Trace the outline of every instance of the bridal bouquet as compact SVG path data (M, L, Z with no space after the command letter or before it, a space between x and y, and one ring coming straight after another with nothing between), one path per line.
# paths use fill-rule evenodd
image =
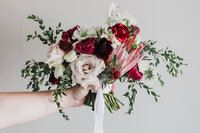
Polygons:
M127 113L128 115L132 112L138 88L142 88L146 90L148 94L153 96L157 102L159 96L151 86L153 82L157 82L164 86L164 82L161 78L161 75L156 68L161 64L165 66L167 71L172 77L177 77L177 75L182 73L181 66L185 65L182 58L178 56L171 50L168 47L163 49L158 49L155 47L156 41L143 41L139 34L140 30L134 17L131 16L127 13L121 14L116 11L118 6L116 4L112 3L107 15L107 19L104 26L100 27L94 27L80 26L78 25L66 31L61 28L61 23L58 24L55 29L45 26L42 19L35 15L28 16L28 18L38 23L41 30L40 33L36 31L34 33L27 36L27 41L37 38L45 45L50 47L46 61L39 62L34 60L27 61L25 67L22 71L22 77L26 78L30 78L30 82L28 83L27 88L32 88L33 91L39 91L41 86L46 86L49 91L52 87L56 88L54 93L55 101L58 107L59 111L67 121L69 119L62 109L59 100L65 94L64 91L68 88L78 84L85 88L89 86L93 86L93 90L89 92L85 101L85 105L90 106L95 110L95 100L97 97L99 90L101 90L103 101L108 109L111 113L121 108L119 107L124 105L115 95L114 83L118 80L124 84L128 84L128 88L119 88L125 90L124 96L128 99L129 103L128 102L129 107Z

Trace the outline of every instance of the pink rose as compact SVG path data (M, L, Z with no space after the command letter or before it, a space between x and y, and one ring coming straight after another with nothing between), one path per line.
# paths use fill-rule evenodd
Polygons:
M82 53L89 54L93 54L95 49L95 48L94 44L95 46L95 39L93 38L89 38L85 39L76 44L75 49L77 52Z
M133 79L137 81L138 80L142 79L143 75L143 73L139 72L138 67L136 64L133 68L132 67L128 73L129 76Z
M72 73L72 82L80 84L83 88L87 88L90 84L91 85L96 89L100 86L99 79L97 77L105 68L105 64L103 60L97 58L96 56L87 54L81 54L77 60L70 65Z

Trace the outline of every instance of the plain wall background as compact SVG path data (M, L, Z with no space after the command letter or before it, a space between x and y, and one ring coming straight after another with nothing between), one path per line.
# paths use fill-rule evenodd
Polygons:
M175 79L166 74L162 75L166 83L164 88L156 85L156 92L161 95L158 103L155 103L153 97L147 95L145 91L138 88L138 93L135 105L135 109L132 115L125 115L126 107L111 115L107 110L105 113L104 129L105 133L113 132L118 133L200 133L200 125L200 89L199 85L200 75L199 47L200 31L200 0L118 0L117 2L120 6L120 11L127 11L135 17L141 30L141 35L144 40L158 40L157 47L164 47L168 46L172 49L179 55L184 57L189 66L183 69L185 74ZM86 24L93 26L103 25L105 21L108 8L112 0L0 0L0 92L11 91L27 91L26 88L27 81L20 77L20 72L24 65L25 61L32 58L42 61L46 59L46 53L49 47L41 45L40 41L36 40L30 42L26 42L26 35L33 32L39 26L32 21L25 19L29 14L37 14L42 18L47 26L56 26L58 22L62 22L62 27L66 30L72 26ZM55 132L66 133L92 133L94 122L93 112L88 107L81 107L79 108L73 108L65 110L71 119L70 122L66 122L58 113L33 122L1 130L0 133L51 133ZM126 103L125 99L119 95L125 91L127 86L117 83L116 91L116 95ZM164 69L160 72L164 73Z

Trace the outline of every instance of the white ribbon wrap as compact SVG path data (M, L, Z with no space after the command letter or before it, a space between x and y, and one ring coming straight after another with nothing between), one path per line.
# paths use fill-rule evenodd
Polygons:
M97 94L96 96L94 108L95 110L94 115L95 115L94 119L95 117L94 133L103 133L103 127L104 111L104 99L103 94L105 93L109 93L112 87L111 86L113 85L107 85L105 88L101 89L100 88L97 92L95 91L91 91L94 92L98 93Z

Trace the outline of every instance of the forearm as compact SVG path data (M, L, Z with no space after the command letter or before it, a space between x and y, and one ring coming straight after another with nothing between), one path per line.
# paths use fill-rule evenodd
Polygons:
M35 120L40 118L54 113L57 112L57 107L55 103L53 102L54 98L53 95L53 91L43 91L41 92L18 92L4 93L0 93L0 129L11 126L24 123ZM63 97L60 102L62 107L66 108L74 106L79 106L83 103L80 101L74 100L74 96L73 96L72 92L74 88L66 89L66 92L67 96L63 96ZM75 88L76 90L78 86L76 86Z

